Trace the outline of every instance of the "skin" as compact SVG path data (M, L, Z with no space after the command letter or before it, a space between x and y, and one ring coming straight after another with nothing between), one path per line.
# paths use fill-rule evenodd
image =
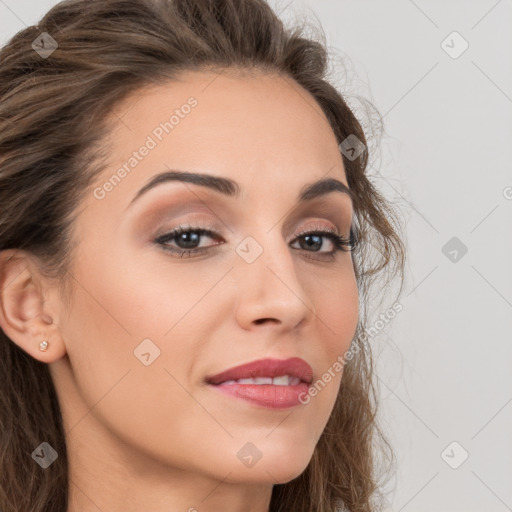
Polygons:
M36 260L22 251L3 251L3 277L11 283L2 295L1 325L7 335L33 357L48 364L57 389L66 431L71 482L68 512L109 511L268 511L273 484L287 482L304 472L332 410L341 379L340 371L309 404L276 411L223 395L205 384L204 377L256 359L302 357L313 367L315 381L349 348L358 322L358 293L350 252L337 251L334 260L325 255L335 248L326 236L319 252L300 247L296 234L301 230L333 227L347 237L353 217L350 197L337 191L300 205L295 202L302 186L330 176L348 184L334 134L315 99L291 80L276 75L186 72L180 80L141 89L116 107L108 140L110 161L93 186L101 186L145 141L152 131L193 95L199 103L128 175L101 200L88 193L72 232L79 245L71 270L74 286L71 304L63 300L56 285L41 275ZM148 180L166 169L203 172L236 180L242 190L239 198L231 198L196 184L175 182L161 184L127 205ZM170 253L152 239L178 226L215 227L218 239L203 235L199 244L209 251L189 258ZM249 235L264 249L260 256L249 265L234 249ZM146 367L133 353L143 339L151 339L161 355ZM246 468L236 454L249 441L263 454L255 465ZM45 338L51 344L46 352L39 351L39 342Z

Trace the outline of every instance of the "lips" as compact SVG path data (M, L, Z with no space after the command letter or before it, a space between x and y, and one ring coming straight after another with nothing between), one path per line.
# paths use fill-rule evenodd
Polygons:
M288 376L298 379L303 383L311 384L313 377L313 371L311 366L305 361L299 357L295 357L284 360L276 359L262 359L254 361L250 363L234 367L212 376L206 377L206 382L213 385L219 385L228 381L236 381L240 379L273 378L284 376Z
M258 407L268 409L283 409L298 406L305 403L300 399L307 394L309 386L313 379L313 372L311 366L301 358L296 357L285 360L273 359L263 359L229 369L213 376L207 377L206 381L214 391L238 400L244 401Z

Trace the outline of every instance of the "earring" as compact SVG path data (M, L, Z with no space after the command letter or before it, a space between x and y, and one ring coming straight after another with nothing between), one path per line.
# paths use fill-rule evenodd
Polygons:
M48 341L45 340L40 343L39 348L42 351L46 351L49 345Z

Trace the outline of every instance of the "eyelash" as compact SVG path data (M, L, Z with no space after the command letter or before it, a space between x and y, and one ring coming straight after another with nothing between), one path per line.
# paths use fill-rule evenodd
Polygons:
M357 245L357 240L354 229L350 228L350 235L347 237L339 234L335 228L329 228L313 226L313 228L298 232L292 242L296 242L299 238L312 235L327 237L333 244L335 248L333 251L328 253L318 252L323 255L322 258L306 256L311 259L318 260L326 258L332 261L339 251L346 252L353 252ZM193 257L194 254L200 254L209 250L213 246L191 249L186 249L176 248L166 245L166 243L173 240L184 233L197 233L200 237L207 236L214 239L218 238L217 233L210 229L206 228L180 225L180 226L164 234L157 237L153 242L163 247L165 251L181 255L178 257ZM311 252L315 253L319 251L313 251L303 250L306 252Z

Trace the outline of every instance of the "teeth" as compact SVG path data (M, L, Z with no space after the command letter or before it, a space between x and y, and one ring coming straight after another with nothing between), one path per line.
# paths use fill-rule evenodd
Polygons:
M290 378L291 377L286 375L284 376L273 377L272 383L275 385L289 385Z
M300 383L300 379L294 376L294 377L288 375L278 376L273 378L269 377L243 378L242 379L225 381L223 385L236 383L241 384L274 385L288 386L289 385L297 385Z

